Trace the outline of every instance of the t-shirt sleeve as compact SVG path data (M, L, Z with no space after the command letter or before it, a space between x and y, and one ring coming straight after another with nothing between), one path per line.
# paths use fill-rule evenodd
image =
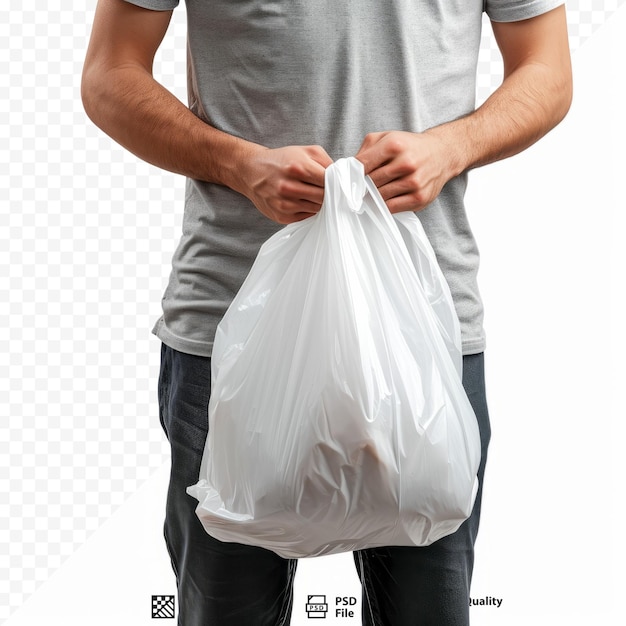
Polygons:
M490 19L496 22L509 22L518 21L534 17L547 12L559 6L564 4L564 0L486 0L484 4L485 10Z
M127 2L143 8L162 11L171 10L178 6L180 0L124 0Z

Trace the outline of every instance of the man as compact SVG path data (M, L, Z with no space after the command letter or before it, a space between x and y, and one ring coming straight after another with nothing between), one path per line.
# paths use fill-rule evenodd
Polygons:
M463 382L480 425L483 456L479 476L481 486L490 434L484 387L482 308L476 282L479 255L462 205L468 170L520 152L555 126L566 115L571 99L571 74L564 8L559 0L294 0L187 0L189 109L152 78L152 63L178 0L99 0L84 70L82 91L86 112L105 132L144 160L187 177L183 231L154 333L163 341L159 391L161 421L172 447L172 465L164 535L178 582L180 625L280 625L289 623L296 563L259 548L218 542L206 534L194 514L195 502L184 490L196 482L206 435L212 341L216 326L245 277L262 242L282 225L315 215L322 203L325 168L337 157L357 155L392 211L418 211L451 289L462 327L464 358ZM356 552L355 561L363 586L363 624L455 626L469 624L468 598L480 509L480 492L471 517L453 534L426 548L393 547ZM474 112L475 74L483 9L489 15L504 62L504 83Z

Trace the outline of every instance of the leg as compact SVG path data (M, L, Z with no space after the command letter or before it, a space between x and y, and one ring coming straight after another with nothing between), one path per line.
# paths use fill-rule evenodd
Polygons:
M259 548L218 541L207 534L195 514L196 500L185 493L186 487L197 482L201 460L208 429L208 403L210 392L210 359L179 352L163 344L161 354L161 370L159 378L159 405L161 422L171 446L171 471L164 528L165 540L176 576L179 602L178 626L282 626L289 623L292 601L293 580L297 561L284 559L270 551Z
M393 547L358 551L354 556L363 589L363 624L367 626L469 626L469 596L474 557L473 550L479 524L483 479L490 435L490 427L484 385L484 364L483 353L464 357L463 384L477 417L480 431L482 457L478 474L479 489L472 514L454 534L447 536L427 547Z

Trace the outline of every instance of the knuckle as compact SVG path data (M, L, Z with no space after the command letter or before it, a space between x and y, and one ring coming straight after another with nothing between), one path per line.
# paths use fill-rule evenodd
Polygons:
M364 138L363 143L368 145L374 143L376 139L376 134L372 132L367 134L366 134Z
M411 194L411 196L413 203L416 207L422 207L426 205L428 201L427 195L423 190L419 189Z
M403 159L397 161L394 165L394 169L393 171L396 177L404 179L405 183L411 186L415 186L417 182L416 179L416 169L410 159Z
M411 187L415 190L418 191L425 187L425 183L424 176L420 172L418 168L413 168L407 177Z
M288 197L293 191L293 187L289 180L282 179L277 182L276 186L276 190L279 197L280 198ZM282 204L282 200L278 201Z
M404 142L401 138L396 136L393 136L388 139L387 144L388 151L393 155L396 156L400 154L404 151L405 147Z
M403 160L402 165L407 172L408 173L413 173L418 170L420 165L419 161L416 156L406 153L405 154Z
M288 205L287 201L280 199L276 201L275 205L275 209L277 213L281 216L284 216L288 214Z
M384 138L388 133L379 131L372 131L372 132L367 133L366 138L373 142L379 141L380 140Z
M303 173L303 169L300 163L295 161L292 161L286 165L285 169L285 173L288 177L293 178L297 178L301 177Z

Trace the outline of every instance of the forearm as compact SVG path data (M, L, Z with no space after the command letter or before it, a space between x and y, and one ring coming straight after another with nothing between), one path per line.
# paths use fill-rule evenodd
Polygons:
M82 93L85 110L93 122L116 141L142 159L161 168L192 178L225 185L233 188L237 187L238 164L249 155L265 148L220 131L203 122L172 94L155 80L145 68L131 64L107 69L86 67L83 77Z
M320 146L288 146L271 149L221 131L202 121L153 78L152 68L155 54L168 28L172 12L146 9L122 0L99 0L84 65L81 90L84 107L90 118L106 133L138 157L159 167L196 179L228 187L248 198L257 209L267 217L280 223L298 221L318 212L323 201L325 169L332 161Z
M203 122L152 77L151 73L141 66L125 65L103 71L86 67L83 79L83 103L90 118L105 132L138 157L157 166L192 178L226 186L246 196L264 215L281 224L307 218L319 210L323 197L324 170L332 161L320 146L289 146L272 150L218 130Z
M504 79L502 85L474 113L419 133L396 131L368 134L356 156L364 163L365 171L374 181L391 212L422 210L437 197L446 183L466 170L514 155L528 147L543 136L565 116L571 101L571 68L564 5L531 19L507 23L492 23L494 33L504 61Z
M558 124L567 113L571 100L571 80L568 72L557 72L551 67L538 63L527 63L511 72L496 91L474 112L467 116L431 129L427 133L437 137L443 141L448 148L450 172L452 176L469 169L484 165L519 153L534 143Z

